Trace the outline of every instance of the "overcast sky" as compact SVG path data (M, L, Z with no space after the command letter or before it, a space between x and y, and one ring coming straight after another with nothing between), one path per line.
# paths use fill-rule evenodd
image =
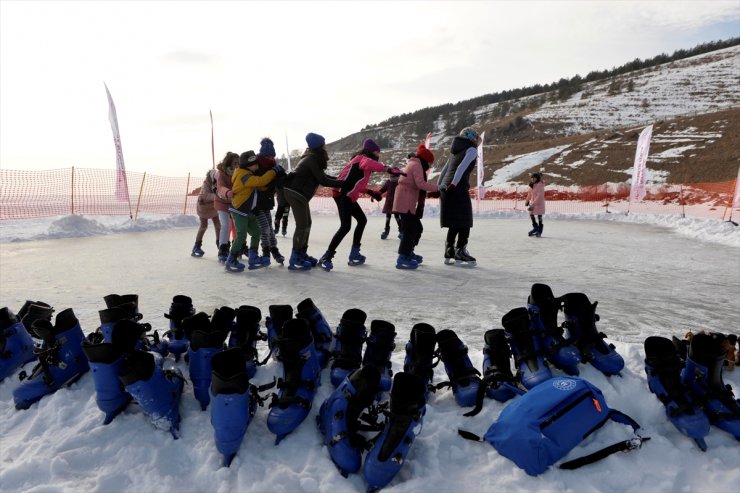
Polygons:
M306 132L318 132L330 142L394 115L492 93L604 69L707 42L740 36L740 1L608 1L327 1L225 1L125 1L0 1L0 165L3 169L114 168L116 164L104 81L116 104L126 170L169 176L201 175L212 165L209 110L213 111L216 163L228 151L256 150L262 136L272 136L280 156L288 147L304 149Z

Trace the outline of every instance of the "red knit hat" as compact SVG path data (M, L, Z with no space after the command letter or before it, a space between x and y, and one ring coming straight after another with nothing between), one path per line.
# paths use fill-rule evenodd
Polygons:
M432 152L423 145L425 144L419 144L416 152L416 156L422 159L429 164L433 163L435 158Z

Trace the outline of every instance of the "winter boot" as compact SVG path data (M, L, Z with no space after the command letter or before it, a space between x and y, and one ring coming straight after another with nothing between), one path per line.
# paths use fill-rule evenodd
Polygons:
M311 298L306 298L297 305L297 310L296 317L305 319L309 324L312 334L319 364L322 369L326 367L331 356L331 347L333 340L333 335L329 324L324 317L320 310L316 307Z
M318 260L307 253L307 247L304 247L301 251L301 258L309 263L311 268L312 268L318 265Z
M666 416L677 429L694 440L701 450L705 451L707 447L704 437L709 433L710 427L709 420L696 403L692 402L687 394L687 388L682 384L680 375L683 365L671 340L663 337L651 336L644 341L645 357L645 368L648 386L651 392L655 394L665 407Z
M404 372L414 374L421 378L425 387L425 398L428 398L430 387L433 380L434 367L438 364L434 362L435 349L437 341L436 336L436 331L433 326L425 323L417 323L412 327L409 339L405 347L406 352L403 369Z
M681 375L681 382L688 387L693 397L701 402L705 413L713 425L733 435L736 439L740 440L740 402L736 400L731 387L723 382L722 373L727 349L722 348L722 338L712 335L699 333L694 335L690 344L685 367Z
M360 253L360 249L361 245L357 244L352 246L350 251L348 265L352 266L361 265L365 263L366 257Z
M240 447L256 408L256 403L251 397L249 379L245 371L246 363L245 353L238 348L232 348L214 355L211 361L212 373L210 392L211 396L211 423L214 429L214 436L217 449L223 456L222 466L229 467Z
M6 307L0 309L0 383L4 379L12 374L19 368L25 364L36 359L34 352L34 344L33 340L28 332L17 316Z
M218 257L218 261L221 263L225 263L229 255L230 246L230 242L228 242L223 244L219 245Z
M543 230L543 224L540 224L537 229L537 231L534 236L539 238L540 237L541 237Z
M253 270L265 267L269 265L270 259L269 254L266 258L268 263L264 263L265 257L259 256L256 247L248 250L248 269Z
M331 367L331 382L335 387L339 386L347 375L361 366L362 358L362 347L366 337L366 329L364 325L367 317L366 313L359 309L350 309L345 311L336 329L334 340L334 346L332 351L333 361Z
M257 307L245 305L241 305L236 311L236 323L233 327L232 335L229 341L229 347L239 347L244 351L247 376L250 380L256 375L257 367L259 364L257 348L257 341L266 339L266 335L260 332L261 311Z
M389 484L402 467L417 434L421 429L426 408L426 403L424 395L425 389L422 380L415 375L402 372L395 375L391 392L389 417L380 436L366 456L363 468L363 475L369 486L369 491L375 491Z
M564 326L568 328L571 342L572 340L580 351L584 361L589 363L607 376L618 374L624 368L624 360L615 350L615 345L604 342L605 334L598 331L595 324L600 318L595 312L598 302L591 303L586 295L582 293L568 293L562 297L565 316L566 320Z
M165 359L155 353L133 350L126 359L122 373L119 377L126 390L136 401L144 412L151 420L156 428L169 431L177 440L180 420L179 405L184 383L184 379L179 369L173 366L172 369L163 369Z
M319 260L319 266L323 268L324 270L329 271L333 270L333 265L332 260L336 252L335 251L327 250L321 257Z
M383 391L389 391L391 387L393 374L392 369L391 356L395 346L395 338L396 334L394 324L383 320L372 320L370 327L370 334L366 341L366 346L362 361L362 366L374 366L380 373L380 385Z
M580 350L563 337L564 331L557 323L558 312L562 301L555 298L550 287L545 284L534 283L532 287L527 306L532 324L540 340L542 348L549 362L569 375L579 375L578 365L581 361Z
M404 255L399 253L396 264L396 269L414 269L418 268L419 264L416 260L409 256Z
M290 256L288 270L311 270L311 265L310 261L303 259L300 250L293 249Z
M364 437L360 435L361 417L364 411L372 405L376 396L381 390L379 383L380 374L374 366L364 366L349 375L331 394L321 405L317 422L325 444L329 451L332 460L344 477L359 471L361 464L361 456L367 442Z
M381 232L380 238L384 240L387 239L387 238L389 234L389 229L387 226L382 233Z
M206 410L210 401L209 389L211 381L211 361L214 355L224 350L224 342L231 328L231 324L236 314L234 309L225 306L215 310L213 316L210 320L206 313L200 312L182 320L183 329L189 338L188 359L190 379L193 385L194 396L201 406L201 410Z
M23 381L13 392L16 409L26 409L46 395L54 392L63 386L67 386L73 383L89 370L89 364L82 351L81 344L84 336L78 320L70 307L57 314L54 325L49 321L41 318L34 321L31 327L30 332L33 337L41 340L42 344L36 346L34 350L39 362L33 370L30 376L26 377L24 371L20 374Z
M205 253L202 249L202 241L196 241L193 248L191 252L191 256L196 257L202 257Z
M444 262L445 264L450 265L455 264L455 249L453 244L451 243L446 243L445 245Z
M267 338L269 348L275 359L277 359L279 349L276 344L276 340L282 336L282 330L285 323L293 318L293 308L289 305L270 305L268 308L270 316L266 318Z
M438 384L436 388L452 387L455 400L459 406L464 407L475 406L478 400L478 393L482 383L479 377L480 373L472 364L468 356L468 349L453 330L446 329L437 333L437 342L439 349L440 358L444 365L449 381Z
M131 320L123 319L114 325L111 331L111 342L106 342L103 335L99 332L94 332L90 334L82 341L81 348L89 363L92 373L96 394L96 402L99 409L105 413L103 424L107 425L119 414L123 411L132 399L131 395L125 390L119 378L123 372L125 359L136 346L144 332L143 326Z
M270 252L275 262L281 264L281 266L284 264L285 258L280 252L277 246L275 246L270 248Z
M486 390L487 396L501 402L505 402L512 398L516 395L521 393L516 384L516 380L511 370L510 362L512 355L503 329L491 329L484 334L483 363L483 380Z
M467 250L466 246L461 246L456 249L454 258L456 264L460 265L471 266L476 266L476 258L470 255Z
M277 383L278 393L273 395L267 422L268 429L276 435L276 444L280 442L285 436L297 428L306 418L312 406L313 399L320 382L321 372L313 341L308 323L302 319L292 319L284 324L282 334L276 341L279 351L278 359L283 365L283 376Z
M517 371L517 377L526 388L530 389L544 381L552 378L552 373L543 356L539 344L539 340L534 334L528 310L524 307L513 309L502 317L502 324L514 358Z
M179 361L181 355L187 352L188 346L188 341L187 336L182 328L182 320L187 317L195 314L195 310L190 297L183 295L175 295L171 304L169 312L164 314L165 318L169 319L170 323L170 329L164 335L168 340L167 345L169 352L174 355L175 361Z

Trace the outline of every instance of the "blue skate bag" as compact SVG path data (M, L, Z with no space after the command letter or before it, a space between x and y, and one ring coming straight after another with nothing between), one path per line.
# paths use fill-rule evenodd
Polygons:
M530 475L535 476L544 472L551 465L566 455L589 435L610 420L631 426L635 432L641 427L629 416L608 407L601 391L587 380L574 377L557 377L542 383L514 400L504 408L497 421L492 424L483 438L464 430L458 430L459 434L465 438L476 441L487 441L502 455L508 458ZM637 449L649 438L637 437L617 443L586 456L561 464L560 469L573 469L598 461L615 452Z

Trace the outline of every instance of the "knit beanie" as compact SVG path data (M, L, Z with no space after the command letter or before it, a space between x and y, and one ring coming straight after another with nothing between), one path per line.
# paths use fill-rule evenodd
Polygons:
M317 149L321 147L325 144L325 138L319 134L313 133L308 133L305 138L307 144L309 148L313 149Z
M275 157L276 155L273 142L270 138L263 138L260 143L260 149L257 155L260 157Z
M428 164L433 164L435 157L431 151L424 146L424 144L419 144L416 152L416 156L424 160Z
M470 127L466 127L460 132L459 136L466 139L473 141L477 140L479 137L479 135L477 131Z
M380 146L373 140L368 138L363 141L362 150L365 151L372 153L379 153L381 150Z

